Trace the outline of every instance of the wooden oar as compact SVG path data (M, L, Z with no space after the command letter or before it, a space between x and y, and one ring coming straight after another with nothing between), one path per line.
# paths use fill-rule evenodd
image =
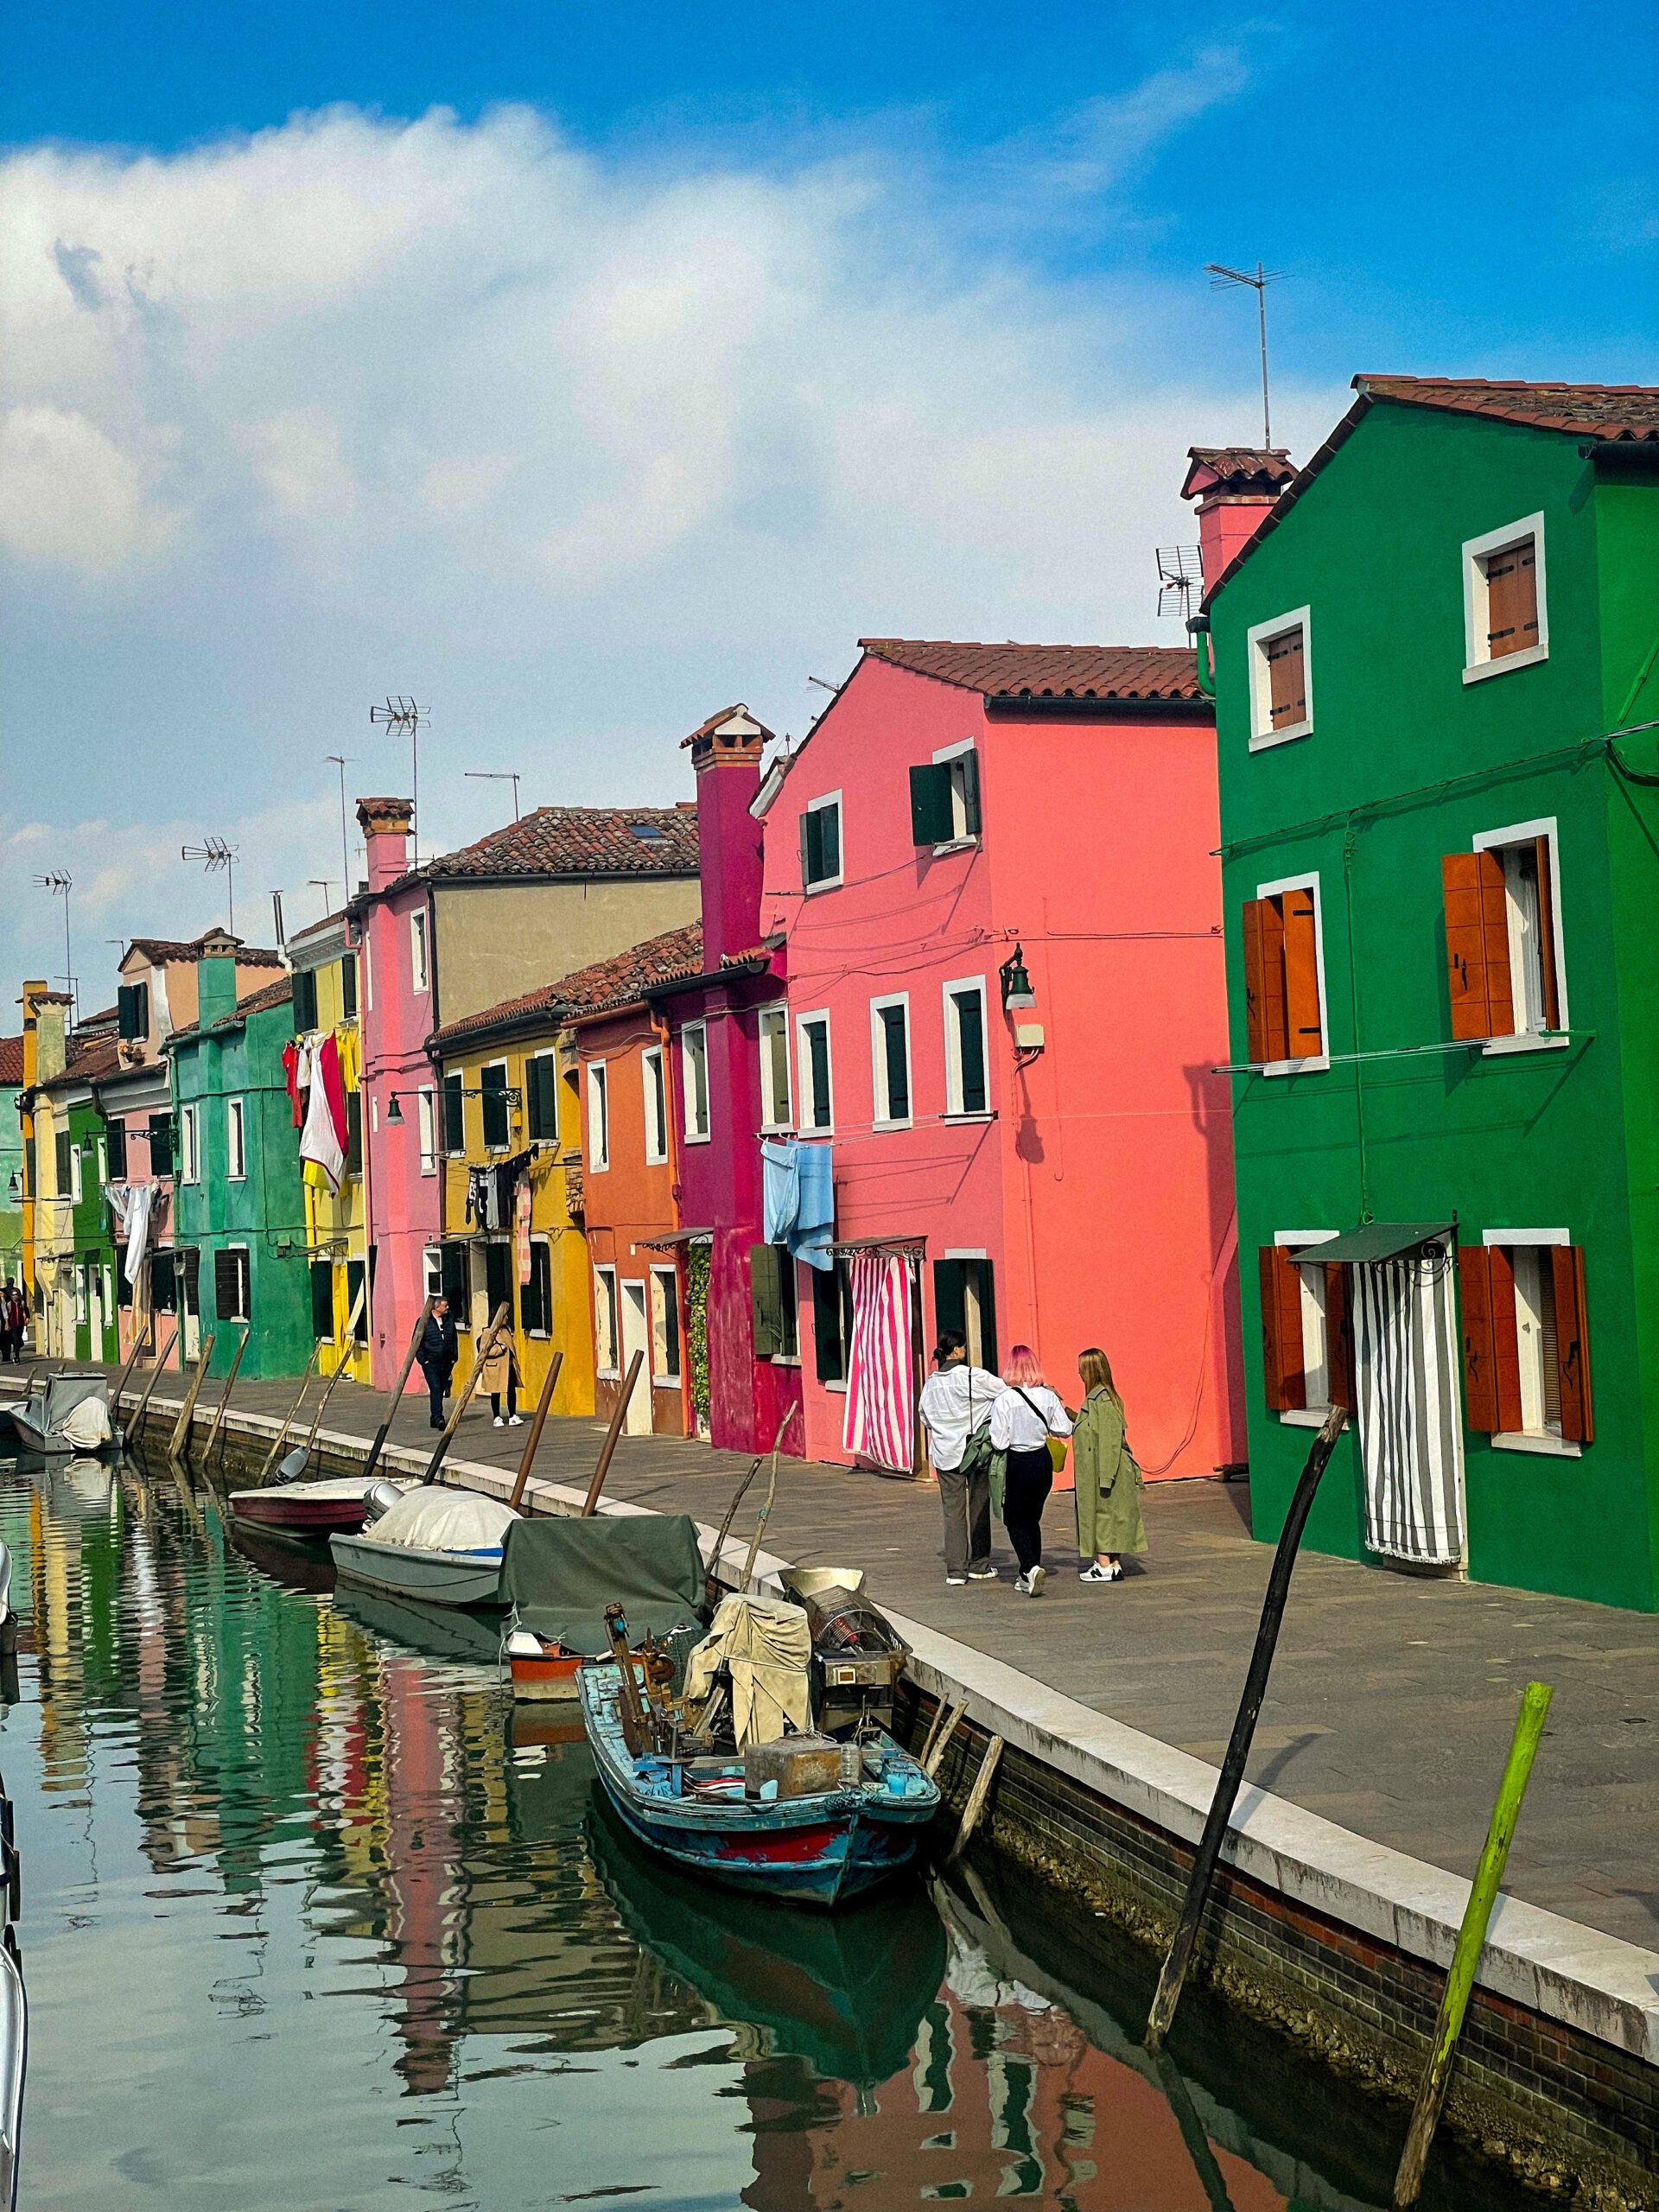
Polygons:
M511 1308L508 1301L502 1301L478 1344L467 1382L441 1435L421 1479L423 1485L435 1482L449 1446L481 1377L482 1371L499 1333L509 1319Z
M204 1454L204 1469L218 1439L235 1380L251 1338L251 1325L245 1325L243 1334L235 1353L213 1419Z
M346 1370L351 1355L349 1349L343 1349L337 1366L328 1378L318 1402L305 1447L307 1466L319 1430L323 1414L334 1390ZM353 1339L359 1318L363 1309L366 1291L365 1282L360 1285L350 1311L345 1341L348 1348Z
M132 1421L122 1433L123 1449L126 1449L140 1428L151 1396L163 1370L166 1359L179 1332L175 1324L174 1335L157 1359Z
M194 1372L169 1440L168 1457L176 1459L187 1440L190 1424L206 1376L216 1338L211 1331L206 1337L197 1358Z
M263 1486L276 1460L277 1456L303 1402L312 1373L320 1356L321 1342L315 1342L302 1376L298 1394L284 1417L263 1465L254 1487Z
M591 1517L596 1513L598 1503L643 1361L643 1352L637 1351L632 1354L619 1393L582 1510L582 1517Z
M563 1354L561 1349L554 1351L538 1401L529 1435L524 1448L515 1483L508 1500L510 1509L519 1510L533 1461L548 1414L563 1363Z
M385 1418L376 1431L363 1471L365 1480L373 1475L417 1354L426 1323L431 1314L435 1300L429 1295L424 1301L414 1329L391 1395Z

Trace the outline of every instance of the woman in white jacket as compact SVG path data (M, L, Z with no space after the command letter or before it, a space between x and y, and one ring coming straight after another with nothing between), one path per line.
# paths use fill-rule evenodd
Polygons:
M1024 1344L1013 1346L1003 1369L1004 1388L992 1408L990 1428L991 1448L1007 1456L1002 1518L1020 1567L1015 1589L1033 1598L1041 1592L1046 1573L1042 1564L1041 1522L1043 1510L1052 1487L1054 1469L1047 1444L1051 1437L1065 1438L1071 1433L1072 1422L1058 1395L1046 1384L1034 1351Z

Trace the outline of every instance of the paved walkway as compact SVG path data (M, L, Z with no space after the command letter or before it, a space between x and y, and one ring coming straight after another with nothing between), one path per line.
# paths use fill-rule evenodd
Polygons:
M1299 1562L1249 1779L1353 1832L1465 1876L1472 1875L1522 1686L1534 1675L1553 1683L1556 1697L1511 1857L1507 1887L1529 1902L1649 1948L1659 1948L1659 1618L1484 1586L1415 1579L1306 1553ZM936 1494L931 1487L785 1459L764 1548L799 1560L862 1566L872 1596L1161 1741L1216 1762L1230 1731L1272 1554L1249 1539L1247 1489L1202 1481L1153 1484L1146 1491L1148 1557L1117 1586L1080 1587L1068 1496L1050 1504L1048 1591L1034 1603L1014 1593L1006 1547L998 1584L944 1586ZM747 1459L673 1439L622 1439L608 1493L719 1523ZM550 1421L535 1466L537 1475L585 1484L603 1431L597 1422ZM493 1429L486 1413L468 1411L454 1449L456 1459L515 1465L527 1431ZM369 1436L384 1414L384 1398L342 1382L328 1407L327 1428ZM293 1382L238 1383L233 1407L263 1414L288 1409ZM392 1435L412 1447L429 1440L423 1398L405 1400ZM746 1501L734 1533L747 1534L764 1491L764 1470ZM156 1394L180 1395L170 1376Z

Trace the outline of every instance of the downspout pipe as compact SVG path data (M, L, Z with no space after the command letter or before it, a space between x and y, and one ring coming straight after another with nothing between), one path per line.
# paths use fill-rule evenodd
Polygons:
M1204 697L1214 704L1216 697L1215 674L1212 646L1210 642L1210 620L1207 613L1202 612L1187 619L1185 626L1194 646L1197 680L1199 690Z

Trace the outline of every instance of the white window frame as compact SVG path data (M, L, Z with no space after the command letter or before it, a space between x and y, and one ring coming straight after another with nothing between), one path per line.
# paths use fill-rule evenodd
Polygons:
M81 1141L72 1141L69 1150L70 1185L69 1195L72 1205L79 1205L83 1200L84 1174Z
M247 1179L247 1147L245 1101L238 1096L226 1098L226 1181L239 1181Z
M1325 1071L1330 1068L1330 1032L1323 937L1323 916L1319 875L1318 871L1258 885L1255 895L1258 901L1300 889L1310 889L1313 895L1317 981L1322 1050L1320 1054L1262 1064L1258 1072L1268 1077Z
M616 1265L613 1263L595 1263L592 1270L594 1281L594 1332L596 1375L604 1379L616 1379L620 1372L619 1365L621 1325L620 1292ZM612 1334L611 1361L607 1365L602 1357L601 1315L607 1317ZM608 1306L605 1302L604 1289L607 1280L609 1287Z
M1550 816L1474 835L1470 849L1474 852L1497 851L1547 839L1549 852L1552 939L1560 1027L1557 1033L1525 1030L1485 1040L1480 1047L1483 1054L1493 1056L1567 1047L1570 1026L1561 903L1561 888L1557 817ZM1514 917L1511 908L1511 963L1512 1019L1516 979Z
M608 1063L603 1059L587 1062L586 1085L588 1116L588 1167L592 1172L606 1172L610 1165Z
M1249 720L1249 749L1254 753L1307 736L1313 730L1315 705L1313 683L1310 607L1305 605L1251 626L1247 632ZM1271 683L1266 646L1298 626L1302 632L1306 713L1302 721L1274 728L1271 720Z
M653 1387L680 1389L683 1377L683 1316L678 1306L678 1269L673 1264L652 1264L648 1270L647 1321ZM679 1346L679 1366L672 1371L657 1369L658 1296L672 1305L676 1319L676 1340Z
M99 1186L101 1191L108 1186L109 1180L107 1138L100 1135L96 1141L96 1155Z
M804 1012L796 1016L796 1062L800 1093L798 1132L804 1139L823 1138L832 1135L835 1125L833 1054L833 1030L830 1013L826 1007ZM822 1023L824 1033L828 1118L820 1124L814 1116L817 1101L812 1088L812 1064L810 1045L806 1033L810 1025Z
M781 1001L761 1007L757 1013L757 1035L760 1095L760 1128L767 1134L786 1133L794 1130L794 1079L790 1054L790 1023L787 1005ZM781 1046L785 1112L781 1119L772 1113L774 1083L774 1055Z
M838 789L806 801L802 810L803 815L835 809L837 817L837 838L838 868L835 876L815 879L810 884L803 884L804 895L811 896L839 887L843 885L846 862L844 813L842 791Z
M420 1174L423 1177L436 1177L440 1168L439 1130L436 1092L435 1086L424 1085L417 1089L416 1096Z
M179 1138L176 1166L179 1180L183 1184L194 1185L200 1181L200 1163L198 1109L194 1103L181 1106L179 1119Z
M644 1124L644 1157L646 1165L665 1165L669 1157L670 1103L667 1084L667 1072L663 1048L658 1045L645 1048L640 1057ZM660 1127L662 1141L658 1147L656 1132Z
M429 988L429 947L428 940L428 917L424 906L417 906L410 914L410 967L411 991L416 995L426 994Z
M980 783L982 830L971 831L966 827L966 795L963 779L955 772L957 763L978 753L978 741L971 737L938 749L931 755L933 766L950 766L953 771L949 779L953 828L953 837L931 848L935 857L978 849L982 834L983 787L982 773Z
M712 1107L709 1073L707 1021L701 1019L683 1025L680 1033L683 1140L688 1144L707 1143L712 1141ZM701 1056L702 1107L701 1123L697 1121L697 1055ZM698 1039L697 1052L693 1052L692 1038Z
M947 1120L976 1122L992 1120L988 979L983 975L948 981L942 985L942 1004L944 1031ZM983 1085L987 1103L983 1109L968 1109L963 1102L965 1095L959 1030L954 1002L956 996L976 992L980 1001Z
M1536 664L1548 657L1548 607L1545 552L1545 517L1541 511L1463 543L1461 558L1466 659L1461 678L1465 686L1514 670ZM1538 625L1538 644L1511 654L1492 658L1488 641L1490 621L1485 564L1491 557L1512 549L1530 537L1535 547L1535 579Z
M372 970L371 950L371 938L365 925L360 945L361 978L364 1011L373 1011Z
M1313 1248L1335 1239L1341 1232L1333 1229L1274 1231L1274 1243L1289 1250L1302 1284L1300 1307L1305 1394L1310 1402L1304 1407L1281 1409L1278 1416L1281 1425L1319 1428L1330 1411L1329 1388L1330 1358L1323 1285L1316 1288L1300 1274L1304 1255L1313 1264L1318 1258ZM1311 1314L1318 1323L1319 1358L1317 1366L1310 1365L1307 1357ZM1314 1405L1310 1384L1316 1372L1323 1376L1325 1395L1321 1402Z
M1497 1432L1489 1439L1493 1449L1574 1459L1582 1457L1583 1446L1546 1429L1530 1430ZM1482 1242L1485 1248L1502 1247L1537 1250L1557 1247L1570 1247L1573 1238L1567 1228L1499 1228L1483 1230Z
M245 1284L245 1293L241 1302L246 1310L238 1314L218 1316L222 1320L227 1319L237 1322L251 1323L251 1268L250 1249L245 1243L227 1243L223 1249L227 1252L241 1253L243 1260L242 1277Z
M485 1152L493 1156L512 1152L513 1110L511 1101L505 1095L512 1087L508 1080L511 1071L508 1058L504 1057L480 1063L479 1072L480 1142ZM485 1110L488 1095L502 1096L507 1122L506 1138L501 1144L489 1144L484 1138ZM498 1069L504 1078L499 1093L486 1093L482 1079L485 1072Z
M915 1103L912 1030L908 992L874 996L869 1002L872 1064L872 1127L877 1130L907 1128L914 1125ZM908 1111L901 1117L885 1110L888 1106L885 1032L880 1017L883 1009L897 1006L904 1010L905 1049Z

